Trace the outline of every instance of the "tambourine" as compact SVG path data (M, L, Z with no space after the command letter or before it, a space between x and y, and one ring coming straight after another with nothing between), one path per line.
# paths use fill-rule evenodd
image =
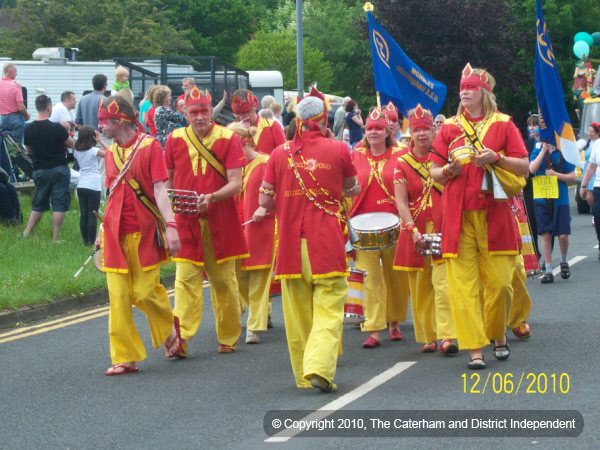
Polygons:
M464 147L459 147L451 150L449 154L449 161L451 162L458 161L460 165L465 165L471 163L472 159L477 153L473 147L469 146L462 146Z
M197 192L189 190L173 189L166 189L171 202L173 213L184 214L199 214L198 205L199 196Z
M417 249L420 254L424 256L433 255L437 256L441 255L441 233L432 233L430 234L423 234L422 238L424 242L424 248L419 248Z

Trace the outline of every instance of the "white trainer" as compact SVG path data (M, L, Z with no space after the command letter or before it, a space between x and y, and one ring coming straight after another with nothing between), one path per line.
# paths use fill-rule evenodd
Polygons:
M246 334L245 344L256 344L260 343L260 339L259 334L250 330L248 330Z

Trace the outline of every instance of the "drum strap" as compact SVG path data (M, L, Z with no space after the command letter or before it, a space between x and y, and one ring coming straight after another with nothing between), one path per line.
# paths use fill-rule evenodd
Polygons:
M416 160L409 152L399 157L403 160L419 175L420 175L426 183L430 178L430 172L428 167L421 163ZM443 190L443 186L438 183L433 182L433 187L441 194Z
M384 182L381 174L377 166L378 166L378 162L368 157L367 158L370 165L371 174L375 179L382 189L388 198L395 205L395 199L393 195L391 195ZM383 166L387 161L388 160L383 160Z

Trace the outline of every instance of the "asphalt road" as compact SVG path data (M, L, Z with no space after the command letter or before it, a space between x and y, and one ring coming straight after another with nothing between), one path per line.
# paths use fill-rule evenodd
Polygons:
M571 280L563 281L558 277L553 285L541 285L538 279L528 281L533 304L530 320L534 336L527 342L516 341L509 332L512 354L507 362L496 362L489 349L485 353L489 368L481 376L512 373L517 379L523 374L569 374L569 393L527 393L523 387L518 394L497 393L488 388L484 394L464 392L462 374L472 375L466 369L467 356L463 351L455 358L419 353L410 321L402 326L406 339L401 343L385 341L379 349L365 350L360 347L365 336L353 327L345 327L343 349L336 379L340 389L335 395L295 389L290 369L280 301L274 300L274 328L264 335L261 345L240 344L235 354L218 354L210 302L205 300L205 322L190 346L191 357L184 361L166 361L160 351L152 349L145 319L136 311L136 320L149 353L148 360L140 364L141 374L112 378L102 375L109 363L106 310L101 308L81 315L57 318L0 333L0 448L124 448L128 449L261 448L284 445L290 448L344 449L349 448L461 448L519 449L524 448L600 448L600 425L597 346L600 336L597 321L599 314L600 266L591 217L574 215L570 257L586 256L572 267ZM282 444L267 442L262 419L270 410L316 410L336 400L328 409L342 406L342 410L579 410L586 421L583 433L578 438L460 438L380 438L310 438L299 435ZM401 362L415 362L383 383L376 377Z

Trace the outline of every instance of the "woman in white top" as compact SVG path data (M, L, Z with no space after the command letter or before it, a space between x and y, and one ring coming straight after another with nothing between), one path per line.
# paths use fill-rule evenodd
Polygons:
M101 178L99 166L99 159L105 156L106 147L102 141L99 134L93 127L88 126L84 126L79 129L78 139L75 144L75 151L74 156L80 167L80 174L77 186L77 190L80 206L80 231L83 239L84 245L89 246L94 245L96 238L96 228L97 224L96 217L93 212L98 210L100 205L101 191ZM103 147L100 150L97 146Z
M593 184L593 198L592 211L594 219L594 224L599 244L600 244L600 139L595 139L593 143L588 165L584 175L584 178L581 184L580 196L585 199L590 186L587 185L595 174L595 178ZM589 128L594 128L594 131L600 131L600 123L593 122ZM598 258L600 259L600 248Z

